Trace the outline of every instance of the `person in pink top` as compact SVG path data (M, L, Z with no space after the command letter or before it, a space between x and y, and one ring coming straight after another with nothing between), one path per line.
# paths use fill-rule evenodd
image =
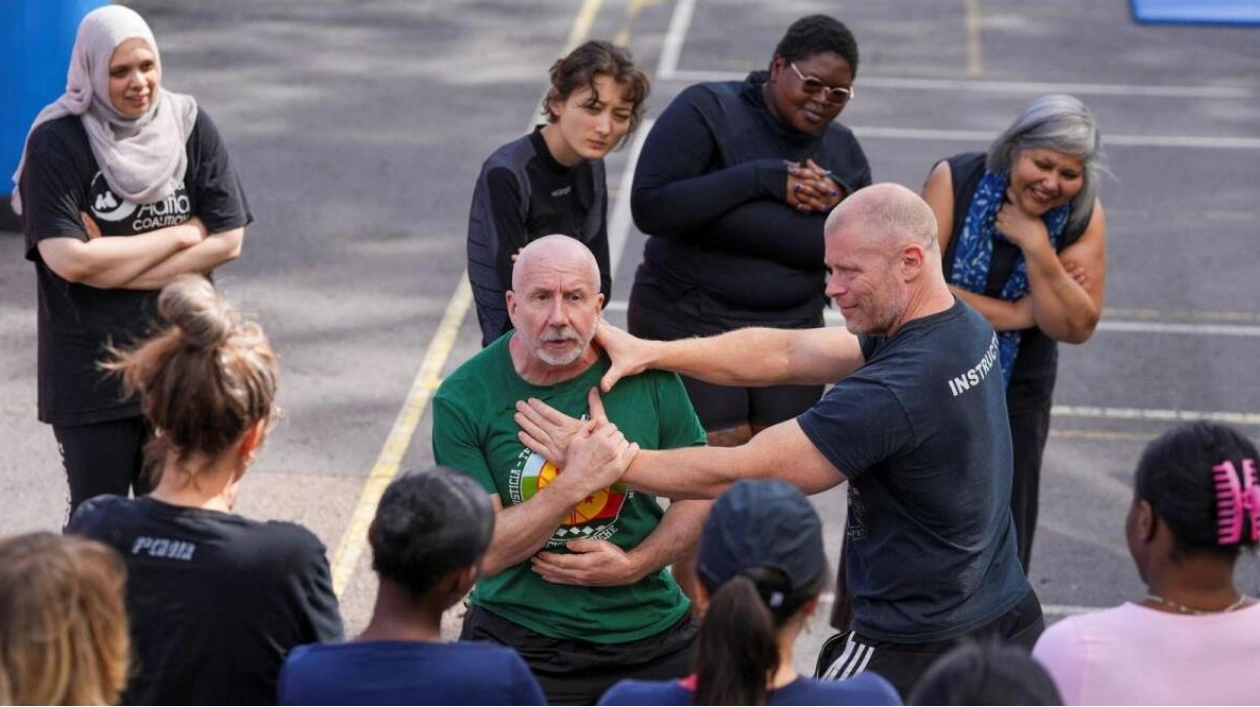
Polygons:
M1032 653L1047 669L1068 705L1093 704L1260 704L1260 683L1251 679L1260 653L1260 607L1255 599L1240 592L1232 578L1241 548L1254 548L1260 540L1260 483L1257 479L1257 448L1238 431L1218 424L1196 423L1173 429L1147 446L1136 470L1135 495L1126 520L1126 537L1132 558L1149 592L1142 598L1105 611L1067 618L1044 631Z

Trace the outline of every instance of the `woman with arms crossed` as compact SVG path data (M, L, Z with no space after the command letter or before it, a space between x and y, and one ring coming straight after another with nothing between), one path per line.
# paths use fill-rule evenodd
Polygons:
M39 295L38 412L40 420L53 426L69 481L71 512L89 498L102 494L144 493L150 488L142 473L142 446L152 435L135 398L123 395L119 381L101 372L97 365L109 344L125 346L144 333L154 316L158 290L182 273L205 272L240 255L245 226L253 219L216 128L192 97L165 90L156 39L142 17L126 7L107 6L90 13L81 21L70 64L66 93L41 111L30 131L15 178L14 208L22 216L27 258L35 263Z

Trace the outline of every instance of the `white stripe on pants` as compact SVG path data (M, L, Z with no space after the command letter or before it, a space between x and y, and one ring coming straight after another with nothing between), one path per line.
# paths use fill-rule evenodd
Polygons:
M834 680L844 680L852 678L864 671L874 652L874 647L856 642L856 631L850 631L847 637L845 645L840 654L832 663L823 674L823 679Z

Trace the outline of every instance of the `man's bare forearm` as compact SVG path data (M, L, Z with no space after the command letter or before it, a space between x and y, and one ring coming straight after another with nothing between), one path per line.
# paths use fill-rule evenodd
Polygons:
M482 569L485 576L493 576L524 561L542 549L573 508L586 496L579 490L556 480L523 503L505 508L497 514L493 538L484 558Z
M628 554L640 569L639 577L646 576L689 556L696 544L711 504L708 500L678 500L671 502L660 522L650 535Z
M681 339L654 345L655 360L653 367L672 371L718 385L754 386L776 384L788 378L788 358L791 347L791 333L786 330L767 328L745 328L710 337Z
M785 329L750 327L715 336L654 343L652 347L653 361L649 367L673 371L717 385L762 386L789 384L826 384L848 375L861 365L863 358L856 337L842 328L824 327L805 329Z
M639 452L623 477L623 482L641 491L674 499L712 499L719 495L732 483L740 478L734 467L740 460L739 447L690 447L670 450L643 450Z

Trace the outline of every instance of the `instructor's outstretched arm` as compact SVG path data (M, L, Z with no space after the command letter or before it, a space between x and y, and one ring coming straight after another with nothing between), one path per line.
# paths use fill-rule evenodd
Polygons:
M844 473L833 466L807 437L797 421L792 419L766 429L744 445L737 447L692 447L667 450L639 450L621 480L642 491L675 499L709 499L717 497L731 484L742 478L778 478L793 484L806 493L818 493L846 480ZM537 399L518 402L515 418L522 429L518 436L530 450L546 455L566 445L570 429L578 422Z
M765 386L784 384L827 384L849 375L864 362L858 338L843 328L829 327L805 329L745 328L710 337L685 339L665 342L640 339L601 320L596 332L596 340L608 353L612 361L610 369L601 380L601 389L607 393L619 379L650 369L661 369L675 372L718 385Z

